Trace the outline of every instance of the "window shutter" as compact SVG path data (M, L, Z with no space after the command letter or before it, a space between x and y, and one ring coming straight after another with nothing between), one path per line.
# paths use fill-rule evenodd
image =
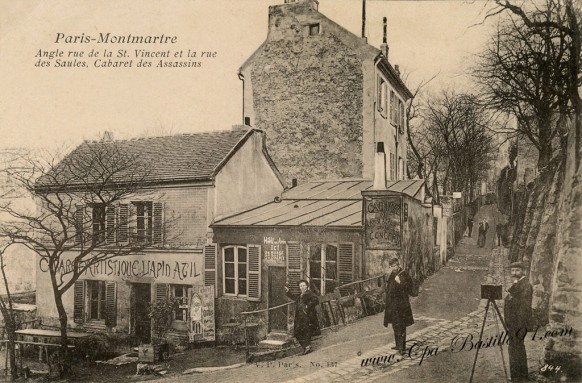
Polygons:
M133 243L137 241L137 212L136 205L133 203L129 203L128 206L128 228L129 238L128 238L130 243Z
M108 327L115 327L117 324L117 313L116 290L116 282L106 282L105 298L106 302L106 308L105 325Z
M153 241L152 239L153 244L163 244L163 202L154 202L153 205Z
M115 222L115 215L116 211L115 206L109 204L106 208L105 226L106 234L106 244L111 244L115 243L115 229L116 231Z
M85 299L85 284L84 280L76 280L74 286L74 323L84 323Z
M217 250L217 244L204 245L204 282L205 286L214 286L215 296L217 289L216 282L217 266L216 268Z
M248 245L248 252L247 273L248 283L247 294L249 300L260 300L261 296L261 255L260 246L256 245Z
M75 228L75 243L79 244L83 242L84 228L84 215L85 211L84 206L79 205L81 206L76 206L76 209L74 214Z
M163 300L167 298L168 297L168 293L169 287L167 284L159 283L155 285L155 300L158 302Z
M340 243L338 251L338 270L339 284L340 286L349 283L353 281L353 269L354 261L353 263L354 253L354 243Z
M119 207L119 222L117 230L118 230L117 237L118 242L123 243L127 243L129 238L128 239L129 229L129 208L128 204L121 204Z
M290 291L295 294L298 294L300 290L299 291L298 283L301 278L302 274L301 261L301 244L296 242L287 242L287 282L289 286Z

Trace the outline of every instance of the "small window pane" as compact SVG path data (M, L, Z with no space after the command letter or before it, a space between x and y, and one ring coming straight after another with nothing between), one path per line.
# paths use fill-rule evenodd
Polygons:
M311 261L310 264L310 277L313 278L321 278L321 262Z
M246 279L240 279L239 277L238 285L239 289L238 294L241 295L245 295L247 294L246 283Z
M337 248L336 246L328 245L326 247L326 260L329 261L336 261L337 259Z
M242 248L238 248L238 262L244 262L246 263L247 256L247 252L246 249Z
M240 264L239 262L238 267L238 277L241 278L246 278L247 272L246 268L246 264Z
M234 278L235 276L235 268L233 263L226 263L225 266L225 276L227 277Z
M235 283L234 279L225 279L225 292L229 294L235 294Z
M316 261L320 261L321 259L321 246L319 245L310 245L310 259Z
M225 262L234 262L234 248L228 248L224 249L225 258Z

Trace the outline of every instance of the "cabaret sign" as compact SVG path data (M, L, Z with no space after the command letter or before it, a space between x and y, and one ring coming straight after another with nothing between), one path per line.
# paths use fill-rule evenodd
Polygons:
M401 249L402 227L402 199L398 196L366 196L364 200L364 215L366 244L368 249L377 250L396 250Z
M124 256L103 260L93 263L86 268L82 275L81 279L92 278L96 278L108 280L131 279L133 280L141 278L153 279L157 282L183 282L192 283L197 281L202 282L202 276L201 272L202 258L201 254L149 254L137 256L139 255ZM57 267L57 273L64 276L73 272L74 265L72 259L61 259ZM41 259L39 266L41 272L48 272L48 260ZM78 267L83 268L87 266L87 261L81 261Z

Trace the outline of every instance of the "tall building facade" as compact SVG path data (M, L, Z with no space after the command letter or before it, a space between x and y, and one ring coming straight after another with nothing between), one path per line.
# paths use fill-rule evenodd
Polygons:
M398 69L389 64L385 21L384 26L384 41L380 49L369 45L366 39L356 36L318 11L318 2L314 0L286 0L284 4L269 7L268 37L240 68L239 77L243 82L244 116L250 119L251 125L258 126L266 132L271 155L286 180L329 179L351 177L373 178L374 172L374 155L377 142L383 142L386 154L386 175L388 180L406 179L406 102L412 95L400 77Z

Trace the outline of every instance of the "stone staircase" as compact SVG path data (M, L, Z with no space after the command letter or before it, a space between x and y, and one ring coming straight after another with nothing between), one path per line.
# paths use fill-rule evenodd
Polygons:
M266 339L259 342L258 349L250 354L247 359L247 362L259 362L273 360L301 353L303 350L289 333L282 331L273 331L268 334Z

